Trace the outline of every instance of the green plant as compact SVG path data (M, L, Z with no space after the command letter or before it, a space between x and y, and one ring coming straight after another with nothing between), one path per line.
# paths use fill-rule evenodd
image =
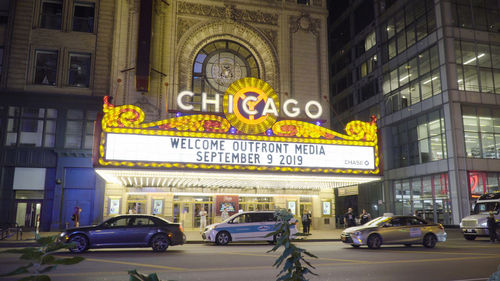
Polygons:
M487 281L500 281L500 266L499 264L498 270L491 275Z
M58 250L68 248L74 246L73 244L67 244L58 241L57 236L50 236L48 237L43 237L36 240L40 247L28 247L20 249L11 249L1 252L4 253L14 253L21 254L20 259L30 261L27 265L21 266L14 270L8 273L0 274L0 277L11 276L23 274L28 274L31 276L23 277L17 281L49 281L51 280L47 273L53 270L59 265L69 265L76 264L84 260L84 257L58 258L54 255Z
M129 277L129 281L161 281L157 275L156 273L153 273L146 276L146 275L140 273L135 270L130 270L132 271L128 271Z
M285 262L283 268L277 275L277 281L300 281L307 280L305 276L307 274L317 275L308 268L307 266L314 268L308 261L304 259L304 255L315 258L318 258L304 249L298 247L293 244L290 239L290 228L293 215L286 209L282 209L278 208L274 214L277 219L277 230L267 235L275 237L276 244L269 252L273 252L277 250L281 247L284 247L283 253L277 259L273 265L278 268ZM303 266L302 262L306 264Z

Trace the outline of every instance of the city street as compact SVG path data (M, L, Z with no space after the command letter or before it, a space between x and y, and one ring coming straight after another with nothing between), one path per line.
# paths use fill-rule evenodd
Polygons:
M438 244L435 249L427 249L419 245L408 248L403 246L384 246L376 251L365 248L354 249L349 245L337 241L325 242L301 242L296 244L318 256L318 259L308 259L317 268L313 271L320 276L309 276L311 280L378 280L382 281L399 280L440 280L486 280L500 266L500 243L491 244L486 238L466 242L455 230L447 242ZM222 247L209 244L190 244L169 248L165 253L154 253L148 249L115 249L93 250L81 255L87 259L83 263L71 266L60 266L50 275L54 281L62 280L123 281L128 280L127 271L135 268L142 273L156 272L162 280L274 280L278 270L272 267L274 260L278 257L278 253L266 253L272 246L262 243L240 243ZM21 264L15 255L0 254L1 273L11 269ZM60 256L71 256L70 252L63 251ZM0 280L15 280L15 278L0 278Z

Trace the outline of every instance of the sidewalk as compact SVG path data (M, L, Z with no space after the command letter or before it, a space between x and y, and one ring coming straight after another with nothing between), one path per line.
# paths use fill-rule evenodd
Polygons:
M311 235L307 236L302 236L297 238L298 241L318 242L321 241L340 241L340 235L343 229L335 229L331 230L311 230ZM17 240L15 235L4 240L0 240L0 248L13 247L28 247L36 245L35 236L35 232L24 232L21 239ZM201 234L199 230L188 229L183 232L186 234L186 244L194 244L203 243L201 236ZM40 237L44 237L58 235L61 233L59 232L40 232Z

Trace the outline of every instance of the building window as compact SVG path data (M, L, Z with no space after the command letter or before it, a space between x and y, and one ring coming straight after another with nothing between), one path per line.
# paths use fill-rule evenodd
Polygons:
M457 79L458 89L461 90L500 94L500 46L456 40L455 43L455 52L457 67Z
M90 54L70 53L69 55L70 65L68 78L69 76L68 84L71 86L87 88L89 87L90 75L90 66L91 58Z
M400 124L392 128L393 136L393 154L392 168L396 168L425 163L431 161L435 161L447 158L446 142L443 111L435 111L428 114L421 116L416 120L412 120Z
M57 29L61 30L62 20L62 9L63 7L62 0L43 0L41 3L40 28Z
M456 26L464 28L468 28L492 32L500 32L500 26L498 20L500 17L500 9L497 1L481 0L454 0L451 5L452 17Z
M86 32L92 33L94 30L94 22L95 4L93 3L81 2L77 2L74 4L73 21L73 31Z
M238 43L224 40L220 40L208 44L196 55L193 67L193 77L192 86L193 92L197 94L192 102L197 111L200 107L200 93L205 92L212 98L216 95L224 93L230 84L239 79L246 77L252 77L259 78L259 70L256 59L248 49Z
M482 195L487 193L500 192L499 183L500 185L500 173L493 173L473 171L468 171L468 181L470 190L471 200L475 200Z
M55 143L56 126L57 110L49 108L9 107L8 115L7 134L5 145L8 146L22 146L45 147L54 147Z
M94 123L96 119L97 115L97 111L93 111L89 110L87 111L74 109L67 110L65 140L64 148L85 149L92 149L93 141L93 133Z
M441 79L440 75L438 51L437 46L433 46L405 63L383 75L383 93L387 94L385 110L387 114L389 114L420 102L433 96L441 93Z
M472 158L493 158L500 159L500 111L487 108L479 108L464 106L462 110L466 156Z
M435 29L435 19L434 6L432 1L410 1L405 7L397 12L383 25L384 29L382 33L382 41L387 42L384 46L384 50L383 61L385 62L400 54L417 42L423 39Z
M448 173L436 174L428 176L393 181L393 188L395 195L395 215L409 215L414 214L427 220L445 224L451 224L452 215L450 200L450 195Z
M58 51L53 51L35 50L35 71L34 84L55 86L56 84L57 69L58 55Z

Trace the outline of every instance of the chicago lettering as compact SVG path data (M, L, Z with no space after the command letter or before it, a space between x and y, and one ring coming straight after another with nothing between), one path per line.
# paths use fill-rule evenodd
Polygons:
M304 105L304 110L307 116L312 119L316 119L320 118L323 112L321 104L317 101L309 101ZM301 110L298 106L298 101L294 99L288 99L283 103L282 112L288 117L293 118L298 116L301 112ZM221 99L219 95L215 95L214 99L210 99L206 93L202 93L201 100L201 112L207 112L208 105L211 104L214 106L216 112L220 112ZM177 103L180 109L190 111L194 109L194 106L190 104L185 104L183 100L184 97L192 97L196 94L186 90L179 93L177 97ZM279 116L274 99L268 98L265 105L260 115L272 114L277 117ZM253 96L246 96L242 102L242 108L245 113L249 115L255 115L259 112L255 109L251 110L247 103L257 101L257 98ZM227 110L229 114L233 114L233 95L228 95L228 106ZM316 113L312 112L312 108L316 108Z

